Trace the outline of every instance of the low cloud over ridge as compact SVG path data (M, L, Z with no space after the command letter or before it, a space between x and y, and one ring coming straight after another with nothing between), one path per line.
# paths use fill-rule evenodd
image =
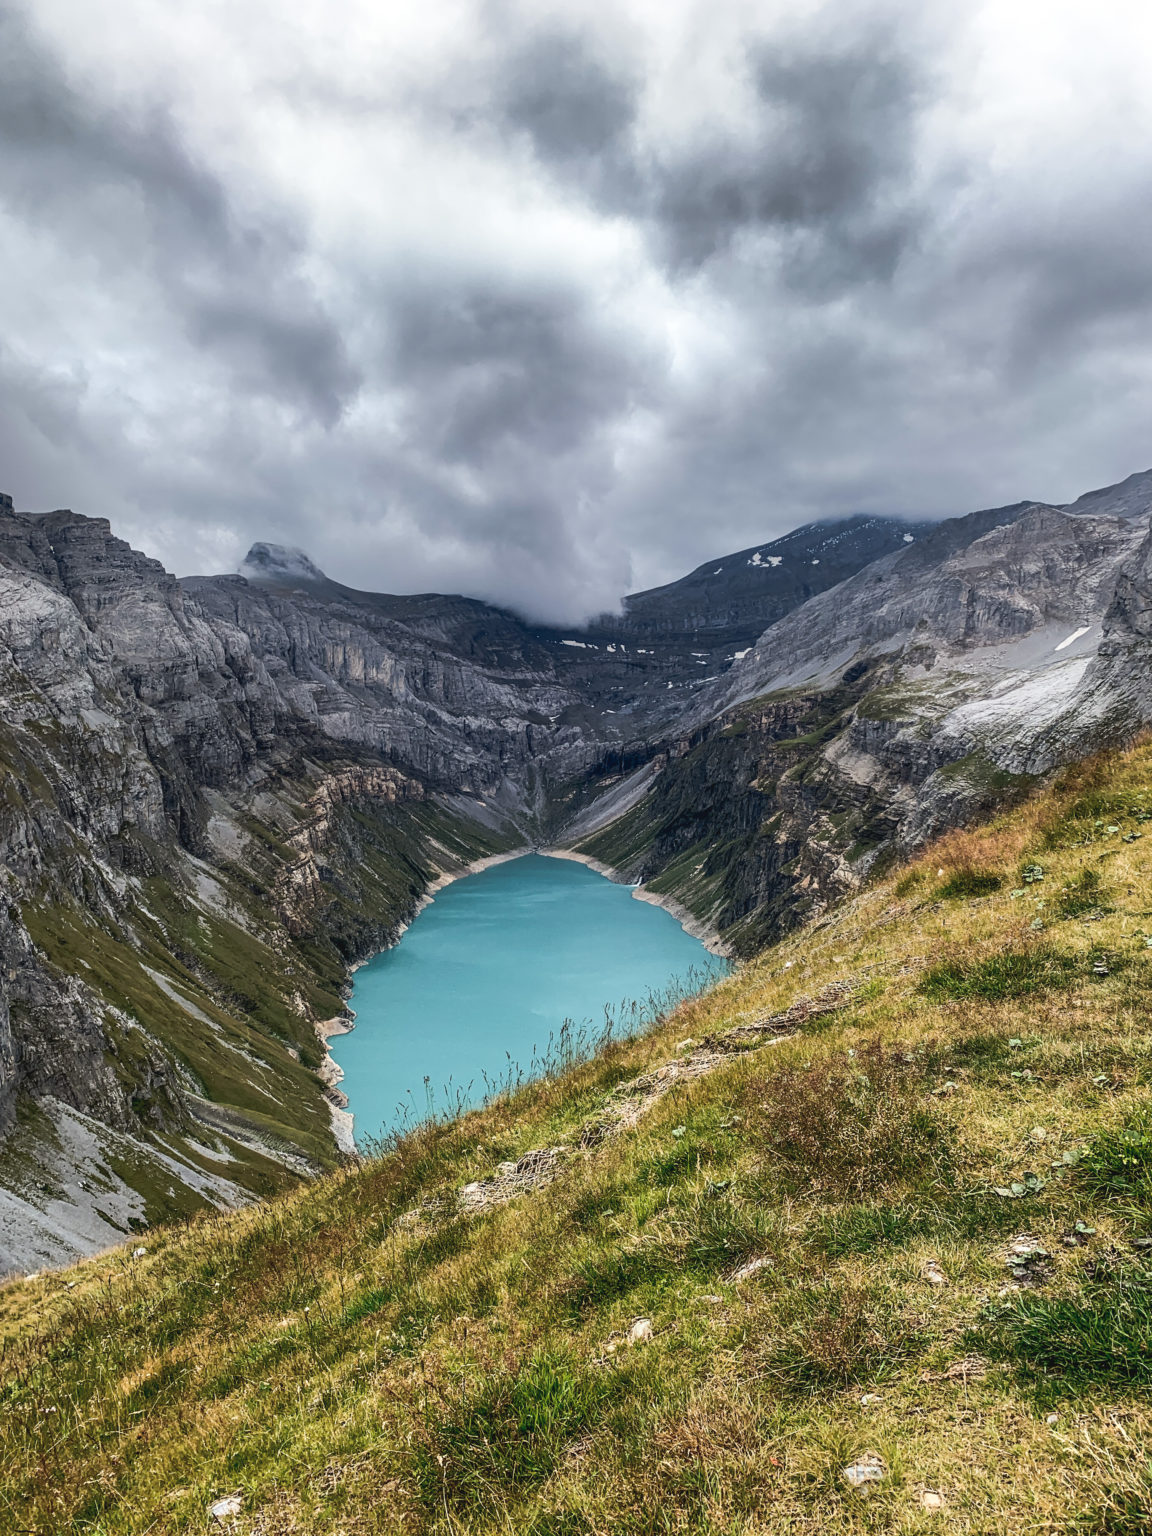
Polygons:
M75 0L14 0L0 19L0 485L27 508L74 504L183 572L234 568L255 538L302 546L336 578L365 588L462 590L568 623L724 551L769 538L806 519L861 510L936 516L1031 495L1060 501L1150 463L1152 272L1146 257L1152 220L1152 15L1135 3L1013 0L962 9L941 0L624 4L443 0L410 13L353 0L337 25L319 0L284 8L259 0L177 14L157 0L111 0L97 12Z

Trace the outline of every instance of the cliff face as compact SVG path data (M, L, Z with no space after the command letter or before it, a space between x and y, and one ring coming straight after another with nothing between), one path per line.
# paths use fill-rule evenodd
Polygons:
M1152 588L1149 524L1152 474L1064 509L1031 504L956 520L814 597L764 632L751 652L693 702L659 769L617 817L606 821L591 808L572 818L566 833L583 850L686 905L697 918L713 925L738 953L750 953L797 920L827 907L888 860L1020 793L1056 765L1129 739L1152 718L1148 644Z
M360 712L330 706L339 675L333 637L345 629L341 668L356 668L346 626L335 618L324 633L280 625L278 647L259 650L261 631L208 611L161 567L114 539L105 524L64 513L29 519L0 508L0 1268L35 1264L110 1240L129 1226L206 1203L235 1202L326 1165L337 1155L315 1024L340 1012L347 964L387 943L432 878L520 839L499 817L467 818L437 803L414 774L384 760L452 768L434 729L418 742L411 709L398 704L396 729L386 743L375 724L388 689L401 701L411 658L362 648ZM469 784L478 755L462 728L458 784ZM307 646L324 649L333 665L333 683L320 681Z
M325 1079L317 1025L341 1012L347 965L389 943L432 880L481 856L543 839L577 846L688 908L743 953L829 904L894 854L1022 789L1054 764L1130 735L1152 717L1150 475L1065 509L1023 504L924 529L876 518L803 531L631 600L623 617L576 632L550 631L463 597L367 595L336 585L299 553L257 546L241 576L178 580L110 534L107 523L64 512L28 517L0 499L0 1270L61 1259L156 1218L249 1198L331 1163L347 1133ZM752 645L738 645L758 616L776 617Z

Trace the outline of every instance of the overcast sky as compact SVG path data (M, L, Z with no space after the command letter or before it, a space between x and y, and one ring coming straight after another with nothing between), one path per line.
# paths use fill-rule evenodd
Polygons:
M191 0L3 0L0 4L0 486L33 511L64 505L98 516L181 574L235 569L255 538L302 546L337 579L377 590L461 590L565 622L812 518L862 510L937 516L1029 497L1061 501L1152 464L1152 5L1140 0L532 0Z

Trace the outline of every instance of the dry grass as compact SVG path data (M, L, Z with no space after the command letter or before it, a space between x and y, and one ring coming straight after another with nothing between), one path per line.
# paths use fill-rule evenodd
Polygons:
M643 1039L453 1125L420 1130L387 1157L249 1210L149 1233L141 1260L123 1250L0 1292L0 1530L103 1536L208 1530L211 1500L240 1494L236 1533L518 1533L589 1536L593 1533L1058 1532L1128 1536L1152 1521L1147 1444L1152 1361L1147 1236L1152 1236L1152 1034L1152 837L1152 751L1146 746L1084 766L998 823L947 838L901 873L775 948ZM675 1042L781 1012L839 982L853 989L850 1004L668 1090L632 1128L573 1157L550 1187L470 1219L454 1213L454 1192L533 1147L573 1144L617 1084L674 1057ZM1036 1283L1015 1280L1005 1257L1023 1235L1045 1251ZM868 1452L884 1460L882 1481L853 1490L841 1470ZM630 1348L627 1332L639 1316L652 1321L652 1340ZM412 1225L399 1219L418 1206L434 1214Z

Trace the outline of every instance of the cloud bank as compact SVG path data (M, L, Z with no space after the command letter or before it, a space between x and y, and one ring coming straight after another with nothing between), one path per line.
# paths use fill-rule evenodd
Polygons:
M26 508L68 505L97 516L181 573L234 569L255 538L303 546L338 580L386 590L461 590L566 624L615 605L622 594L813 518L864 510L931 517L1031 496L1061 501L1152 463L1152 12L1131 0L998 0L962 7L940 0L627 0L611 10L588 0L434 0L422 7L233 0L175 10L159 0L12 0L0 15L0 483Z

